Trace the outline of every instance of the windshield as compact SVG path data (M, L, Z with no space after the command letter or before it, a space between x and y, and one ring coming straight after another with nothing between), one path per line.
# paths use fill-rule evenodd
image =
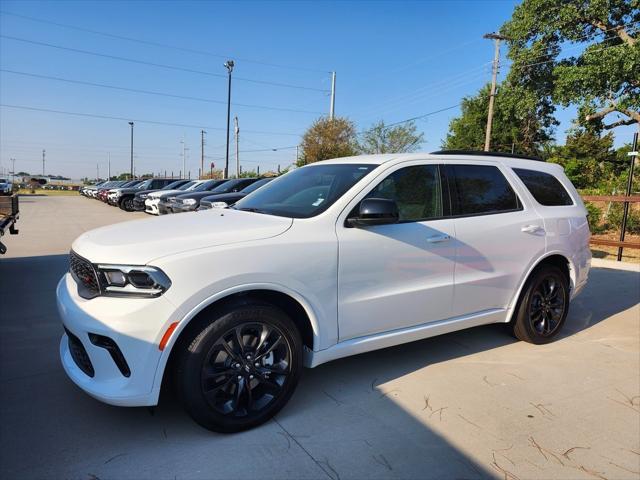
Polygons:
M358 181L377 167L377 165L355 164L331 164L327 165L316 165L300 168L286 174L271 182L247 196L235 204L234 209L252 211L279 216L298 218L308 218L319 214L327 209Z
M187 184L184 180L179 180L172 182L167 185L160 190L168 190L177 189L182 187Z
M0 178L0 183L7 183L7 180L2 178Z
M190 181L188 182L183 184L173 188L173 189L182 190L189 190L194 187L200 182L196 181Z
M227 181L222 184L211 190L212 194L216 194L227 193L231 192L238 184L244 182L246 179L236 179Z
M240 191L243 193L247 194L252 192L256 190L270 181L274 179L272 178L266 178L255 182L242 190Z

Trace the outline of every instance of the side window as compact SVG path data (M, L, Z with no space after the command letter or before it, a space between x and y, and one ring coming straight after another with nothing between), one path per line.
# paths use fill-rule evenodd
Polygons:
M449 180L453 185L452 193L455 215L470 215L491 214L518 210L522 208L517 196L504 176L497 167L486 165L452 165L448 165Z
M417 221L442 217L443 213L441 184L438 165L422 165L402 168L391 174L380 183L368 194L366 198L381 198L394 200L397 204L401 221Z
M513 170L523 182L537 202L545 206L562 206L573 205L573 201L564 187L553 175L543 172L531 170L514 168Z

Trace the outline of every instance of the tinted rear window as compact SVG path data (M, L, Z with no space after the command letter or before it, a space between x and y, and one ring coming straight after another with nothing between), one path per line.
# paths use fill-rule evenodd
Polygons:
M545 206L560 206L573 205L573 201L564 187L553 175L538 171L523 169L513 169L514 171L523 182L537 202Z
M453 177L449 181L453 183L453 200L456 215L474 215L499 213L522 209L517 196L502 173L497 167L485 165L449 165L448 172Z

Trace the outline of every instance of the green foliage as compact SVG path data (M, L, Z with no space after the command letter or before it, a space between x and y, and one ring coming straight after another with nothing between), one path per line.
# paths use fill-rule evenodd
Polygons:
M610 210L606 216L605 221L606 222L603 228L613 230L620 230L622 224L624 204L620 203L613 204ZM640 234L640 211L630 206L627 220L626 229L627 233Z
M503 83L498 89L495 100L491 140L491 151L510 152L533 155L540 155L551 138L553 127L557 123L550 114L551 110L548 106L539 104L533 93L520 86L515 86L509 83ZM484 145L490 89L487 84L474 96L463 98L460 117L451 120L448 134L442 146L447 149L482 150Z
M356 131L354 123L346 118L335 117L333 120L323 117L316 120L305 133L302 140L301 149L301 155L297 165L299 166L328 159L350 156L357 154L358 150L357 145Z
M593 204L589 202L585 202L585 206L587 210L587 217L589 221L590 229L593 234L603 233L606 229L602 223L602 218L603 212L600 208Z
M402 153L413 152L418 150L424 139L424 133L417 133L417 127L413 121L390 127L384 125L384 121L381 120L362 134L362 138L358 146L359 152L365 154Z
M535 93L543 104L577 105L580 113L579 122L596 129L611 128L640 121L640 84L638 80L640 68L640 44L637 40L638 24L640 20L639 0L587 0L569 1L547 0L525 0L515 8L511 19L503 25L500 31L509 39L509 57L513 62L508 78L510 82ZM617 113L620 119L605 125L603 120L606 116ZM560 54L563 50L571 53L560 58Z

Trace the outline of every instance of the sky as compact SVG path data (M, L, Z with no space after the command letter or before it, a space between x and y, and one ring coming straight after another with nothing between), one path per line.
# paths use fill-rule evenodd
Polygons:
M45 172L74 178L106 176L109 157L112 175L130 171L130 121L134 121L134 156L136 173L177 174L182 169L184 144L187 172L197 177L201 158L201 130L205 129L205 169L224 167L226 133L227 59L234 59L231 118L238 116L240 161L244 170L285 168L294 162L301 135L313 120L329 112L332 70L336 72L335 114L353 120L360 131L380 120L391 123L439 111L416 122L425 139L422 151L438 150L463 97L475 94L491 77L492 43L481 35L497 30L510 16L516 1L330 2L108 2L20 1L3 0L0 4L0 167L6 173L15 157L15 170L42 174L42 149L46 151ZM576 110L571 108L559 111L556 139L562 142ZM631 141L632 128L616 130L616 146ZM235 171L235 146L232 127L230 146L230 173Z

